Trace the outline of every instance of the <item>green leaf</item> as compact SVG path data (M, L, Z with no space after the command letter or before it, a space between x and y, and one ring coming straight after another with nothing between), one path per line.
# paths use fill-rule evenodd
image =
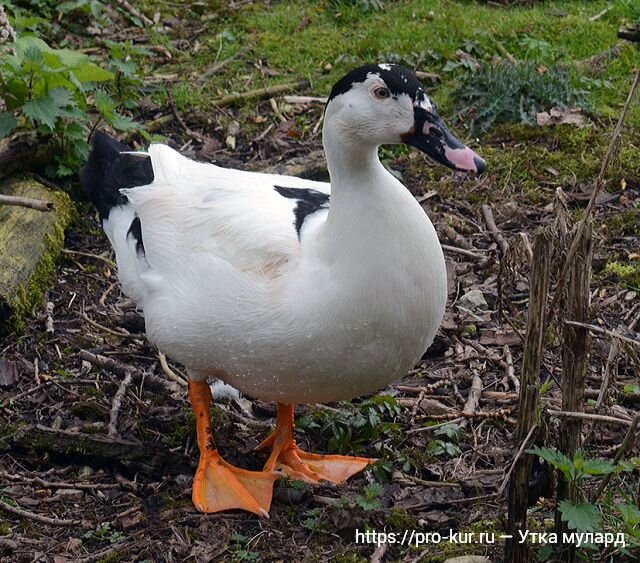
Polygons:
M15 129L17 125L17 121L13 115L13 114L6 112L2 112L0 115L0 138L6 137Z
M64 88L54 88L49 91L49 95L54 101L57 106L61 108L66 107L71 105L76 106L75 101L72 94L68 89Z
M631 527L637 527L640 523L640 510L636 507L630 504L620 503L615 505L622 516L624 522Z
M88 8L90 3L89 0L72 0L68 1L62 2L57 6L58 13L66 13L71 12L80 8Z
M114 76L113 72L101 68L95 64L90 62L83 62L82 64L74 66L72 69L74 76L81 82L102 82L112 80Z
M605 460L598 460L594 459L585 461L582 467L582 472L589 475L602 475L614 472L616 468L613 464Z
M640 385L634 384L625 384L623 388L623 392L626 394L636 395L640 395Z
M561 514L561 520L567 522L570 529L583 532L587 532L596 530L599 524L599 514L595 506L587 503L575 504L568 500L564 500L558 505L558 509Z
M525 451L530 454L536 455L562 472L568 480L571 478L571 470L575 464L565 455L558 451L544 448L535 447Z
M33 122L37 122L45 126L51 130L55 128L56 121L60 114L60 109L50 95L46 95L26 102L22 107L23 113Z

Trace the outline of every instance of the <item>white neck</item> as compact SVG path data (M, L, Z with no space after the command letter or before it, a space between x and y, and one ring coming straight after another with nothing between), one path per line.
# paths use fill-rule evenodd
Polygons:
M415 243L415 226L423 237L422 228L430 222L411 194L379 161L376 145L357 142L342 130L325 126L323 138L331 182L331 204L321 238L326 258L331 261L346 261L345 267L351 268L356 264L371 264L372 268L378 261L371 254L375 254L378 259L394 262Z

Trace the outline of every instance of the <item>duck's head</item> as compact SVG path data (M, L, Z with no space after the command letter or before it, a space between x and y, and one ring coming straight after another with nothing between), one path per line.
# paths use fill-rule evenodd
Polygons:
M482 173L486 166L484 160L472 150L457 140L449 131L437 113L435 105L430 101L416 76L409 70L397 64L380 64L360 67L351 71L333 86L325 111L325 122L338 131L341 136L358 145L375 145L404 143L419 149L438 162L456 170Z

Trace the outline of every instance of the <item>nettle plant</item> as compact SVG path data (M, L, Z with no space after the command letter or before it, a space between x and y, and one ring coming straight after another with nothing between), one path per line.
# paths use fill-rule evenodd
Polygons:
M135 66L122 60L112 61L112 70L101 68L87 55L71 49L54 49L38 37L26 35L0 47L0 139L20 131L36 131L39 143L53 145L53 164L45 171L51 176L61 177L73 174L86 158L88 150L87 140L90 132L102 121L117 130L124 131L139 127L134 121L118 113L118 109L131 104L122 88L123 83L128 87L127 94L133 94L131 87L136 85L137 76ZM114 55L129 56L125 48L120 48Z

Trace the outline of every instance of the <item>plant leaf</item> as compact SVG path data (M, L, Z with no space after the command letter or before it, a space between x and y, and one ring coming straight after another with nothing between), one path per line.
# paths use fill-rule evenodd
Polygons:
M561 520L567 522L570 529L585 532L593 531L597 529L599 522L599 514L597 509L594 505L586 503L575 504L568 500L564 500L558 505L558 509L561 514Z
M13 114L6 112L2 112L0 115L0 138L6 137L15 129L17 125L17 121Z
M614 472L616 468L613 464L605 460L600 460L595 459L591 460L586 460L582 466L582 470L585 474L592 475L602 475Z
M60 116L60 110L55 101L50 95L45 95L28 101L22 106L22 110L25 115L34 122L38 122L44 125L48 128L52 130L55 128L56 119Z

